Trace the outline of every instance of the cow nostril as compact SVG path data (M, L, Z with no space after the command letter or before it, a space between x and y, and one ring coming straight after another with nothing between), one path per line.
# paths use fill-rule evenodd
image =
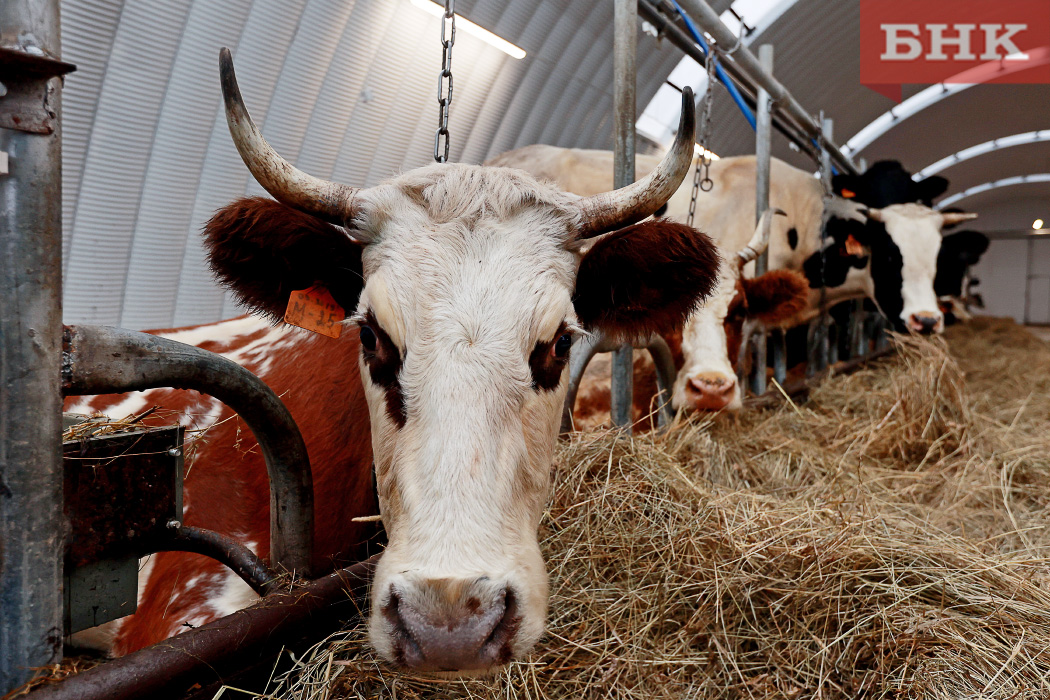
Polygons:
M912 314L909 320L909 329L924 335L930 334L936 331L941 321L940 317L924 314Z

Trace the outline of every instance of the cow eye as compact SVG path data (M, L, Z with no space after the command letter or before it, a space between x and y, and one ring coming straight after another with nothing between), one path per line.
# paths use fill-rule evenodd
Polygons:
M572 337L570 333L566 333L561 335L553 345L551 349L552 356L558 359L564 359L568 356L572 342Z
M362 325L360 329L360 341L362 346L369 352L374 352L377 347L378 338L374 330L369 325Z

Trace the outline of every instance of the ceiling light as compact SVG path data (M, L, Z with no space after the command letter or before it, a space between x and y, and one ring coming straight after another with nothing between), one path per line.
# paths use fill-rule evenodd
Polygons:
M456 28L483 40L490 45L500 50L515 59L523 59L526 55L525 51L489 31L466 19L456 13ZM441 18L444 14L444 7L428 0L411 0L412 4L432 15Z
M1036 219L1033 223L1032 225L1032 229L1037 230L1042 229L1045 222L1041 219Z

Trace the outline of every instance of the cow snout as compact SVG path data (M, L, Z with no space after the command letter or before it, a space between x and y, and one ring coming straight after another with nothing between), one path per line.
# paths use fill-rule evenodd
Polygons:
M909 319L909 330L923 335L927 335L942 331L942 316L939 314L925 313L917 313L911 315Z
M686 387L686 395L690 405L693 409L715 411L726 408L732 401L735 394L736 378L715 372L704 372L691 377L688 381Z
M484 578L473 582L443 579L419 584L411 591L400 591L391 586L389 599L381 610L391 627L394 659L401 665L417 671L430 672L458 672L483 671L508 663L513 656L512 643L521 621L514 590L506 586L493 589Z

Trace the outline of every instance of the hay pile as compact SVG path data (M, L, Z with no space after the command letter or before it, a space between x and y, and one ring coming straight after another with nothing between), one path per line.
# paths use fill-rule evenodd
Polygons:
M358 629L345 632L312 649L290 675L275 681L268 698L818 698L1029 699L1050 697L1050 430L1050 347L1008 322L980 320L942 340L900 338L900 356L852 375L829 380L813 391L806 405L682 423L664 435L624 440L602 433L578 434L559 448L553 497L541 534L552 580L550 630L531 658L490 679L450 681L409 678L379 666Z

